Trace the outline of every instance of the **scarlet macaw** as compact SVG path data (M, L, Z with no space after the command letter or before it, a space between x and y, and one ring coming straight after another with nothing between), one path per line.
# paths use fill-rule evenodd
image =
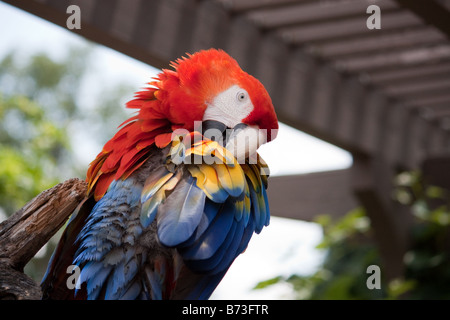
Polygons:
M266 195L267 177L263 172L267 167L259 157L255 157L258 146L275 138L278 122L270 97L261 83L241 69L236 61L222 50L210 49L177 60L171 64L174 70L164 70L128 103L126 107L137 109L136 115L125 121L112 139L107 142L87 171L88 195L72 216L52 257L42 283L44 298L51 299L208 299L236 257L245 250L253 233L259 233L269 222L269 208ZM74 290L67 286L68 268L72 264L78 266L80 271ZM205 129L216 133L208 136Z

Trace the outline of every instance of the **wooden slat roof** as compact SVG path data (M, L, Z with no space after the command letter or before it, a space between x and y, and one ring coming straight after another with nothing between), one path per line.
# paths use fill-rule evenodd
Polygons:
M351 0L319 1L269 0L217 0L232 16L240 15L253 22L259 29L280 39L292 48L300 48L309 54L332 66L341 73L355 75L367 85L379 88L386 96L394 99L400 104L417 109L431 121L436 121L438 126L447 126L449 112L445 109L450 108L450 48L449 35L437 25L429 24L421 14L431 5L434 10L447 11L443 14L449 18L446 24L450 27L450 1L403 1L385 0L373 1ZM366 20L370 14L364 14L369 4L375 4L381 8L381 30L369 30L366 26ZM419 10L419 14L410 8L411 3L414 9Z

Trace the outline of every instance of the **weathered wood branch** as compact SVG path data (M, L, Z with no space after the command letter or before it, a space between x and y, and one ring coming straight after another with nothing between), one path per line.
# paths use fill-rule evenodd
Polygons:
M29 202L9 218L0 224L0 299L40 299L41 295L40 287L30 278L23 273L23 269L26 264L49 240L62 226L81 201L86 195L87 186L84 181L74 178L59 184L41 193Z

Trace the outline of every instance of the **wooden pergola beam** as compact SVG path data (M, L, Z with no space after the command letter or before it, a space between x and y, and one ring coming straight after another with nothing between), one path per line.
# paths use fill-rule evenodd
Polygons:
M343 216L351 210L359 206L357 199L351 190L351 173L349 169L314 173L298 175L271 177L268 192L268 196L272 215L308 221L314 221L318 214L325 214L329 215L334 219L338 219Z
M356 157L351 172L351 179L352 187L359 202L364 206L369 217L374 231L374 236L379 248L384 268L385 276L390 280L403 276L404 266L403 258L409 247L410 230L414 216L409 212L409 208L396 203L392 199L393 186L392 182L396 173L392 167L381 159L374 159L362 157Z
M398 3L405 8L413 12L424 20L424 22L437 28L440 30L450 38L450 12L441 4L434 0L394 0Z
M445 63L433 64L427 64L423 66L417 67L417 66L396 70L385 71L375 72L370 74L370 80L372 84L383 86L394 84L412 82L422 80L427 77L431 77L448 76L450 73L450 61Z
M334 40L313 46L313 48L321 57L334 60L338 58L358 57L364 55L370 55L377 52L385 52L389 50L406 48L412 45L432 45L441 42L445 36L432 27L425 28L421 27L409 28L405 30L401 29L397 31L392 31L388 33L364 34L364 36L347 39Z

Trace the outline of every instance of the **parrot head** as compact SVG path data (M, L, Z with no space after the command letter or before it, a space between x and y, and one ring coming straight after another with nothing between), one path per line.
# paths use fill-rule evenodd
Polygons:
M222 50L210 49L198 52L185 58L178 59L172 64L173 70L163 70L156 82L151 83L162 92L156 92L156 97L163 96L168 110L168 118L171 123L188 131L197 130L198 124L201 123L201 130L205 136L220 140L222 134L224 146L233 153L238 160L242 160L255 153L259 146L274 139L278 129L278 122L270 96L260 81L242 70L236 61Z
M138 169L150 157L152 145L163 149L171 142L177 130L198 131L211 140L222 139L222 145L231 152L240 163L255 154L259 146L274 139L278 129L278 121L269 95L263 85L255 78L243 71L235 60L222 50L208 49L179 59L172 63L173 70L164 69L149 83L150 87L136 93L135 98L127 103L127 108L138 109L137 114L124 122L114 137L107 142L90 166L87 173L88 188L89 192L95 191L95 199L99 200L105 193L112 181L119 179L125 179Z

